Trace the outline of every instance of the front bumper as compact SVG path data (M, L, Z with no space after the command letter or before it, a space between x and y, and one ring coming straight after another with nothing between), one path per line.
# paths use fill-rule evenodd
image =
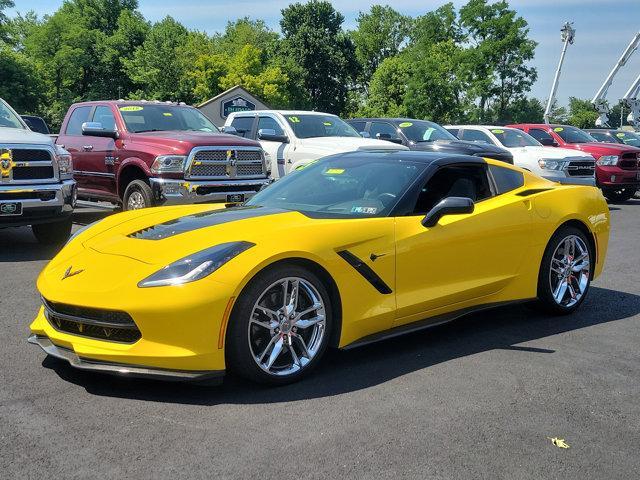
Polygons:
M596 186L596 181L594 176L587 177L577 177L565 176L561 177L549 176L543 176L543 178L565 185L573 185Z
M204 381L215 383L215 380L222 381L225 371L190 371L170 370L142 367L134 365L91 360L79 357L73 350L55 345L47 336L33 334L28 337L28 342L39 346L49 355L56 358L67 361L70 365L78 369L137 378L150 378L167 381Z
M0 227L6 227L28 225L53 222L61 219L70 216L75 206L77 196L76 181L69 179L53 184L31 185L0 185L0 204L20 202L22 206L22 214L14 216L0 216Z
M596 177L598 186L603 187L625 187L640 186L640 170L626 170L614 165L610 166L599 166L596 167Z
M162 205L173 205L203 203L240 203L250 198L265 186L270 184L271 180L266 178L262 179L203 181L194 181L159 178L151 178L150 180L155 199Z

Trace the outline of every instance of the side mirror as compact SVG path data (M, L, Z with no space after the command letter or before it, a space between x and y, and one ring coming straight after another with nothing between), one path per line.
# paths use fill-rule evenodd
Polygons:
M289 141L288 137L283 134L277 134L274 129L258 129L258 139L267 141L271 141L283 143L288 143Z
M376 136L377 139L387 141L398 144L402 144L402 140L401 139L397 137L393 137L392 138L390 134L382 133L377 133Z
M550 138L544 138L537 140L544 146L549 146L556 147L559 145L558 144L554 139Z
M82 135L89 136L102 137L115 139L119 138L118 132L114 129L105 129L100 122L86 122L82 124Z
M239 133L235 127L231 126L223 126L221 130L224 133L234 135L239 135Z
M474 210L474 203L472 199L464 197L447 197L434 206L426 215L421 222L424 227L434 227L442 217L447 215L464 214L471 214Z
M369 138L371 137L369 133L365 131L362 131L358 133L364 138Z

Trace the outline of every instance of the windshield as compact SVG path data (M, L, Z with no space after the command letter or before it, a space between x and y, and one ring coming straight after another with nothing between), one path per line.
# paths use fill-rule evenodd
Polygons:
M352 127L335 115L322 115L318 114L312 115L292 115L286 115L284 116L298 138L335 137L360 137L360 134Z
M126 125L128 131L132 133L136 133L173 130L174 131L186 131L217 132L219 131L215 125L204 116L201 112L194 108L186 106L179 106L168 104L150 104L148 105L124 105L118 107Z
M342 218L381 217L388 215L402 195L424 169L426 164L402 161L384 156L380 158L346 158L341 155L333 157L326 157L286 176L260 192L247 202L247 205L260 206L298 211L315 217Z
M640 135L634 132L614 132L615 136L623 143L627 145L636 147L640 147Z
M26 129L25 127L18 117L4 101L0 99L0 127L6 127L13 128Z
M575 127L569 126L565 126L561 127L556 127L552 130L563 139L567 143L573 144L597 142L597 140L586 132Z
M524 147L529 146L541 146L541 144L534 138L528 134L518 129L507 129L495 128L491 130L492 134L497 138L502 145L508 148Z
M416 143L427 142L432 142L438 140L458 140L455 136L439 125L435 123L427 121L413 121L404 121L399 123L398 126L409 140Z

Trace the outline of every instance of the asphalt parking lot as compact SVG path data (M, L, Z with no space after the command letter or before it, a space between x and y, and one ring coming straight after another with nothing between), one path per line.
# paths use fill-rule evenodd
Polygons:
M300 383L282 388L262 388L229 376L220 388L116 378L76 371L26 343L28 326L39 305L34 279L55 251L38 246L28 229L0 230L0 380L0 478L153 478L337 478L370 479L384 478L637 479L640 466L640 199L611 207L612 233L606 267L577 315L552 319L521 305L471 315L452 324L349 351L332 351L312 377ZM74 215L81 225L104 215L106 211L83 208ZM570 449L560 449L550 442L553 437L565 439Z

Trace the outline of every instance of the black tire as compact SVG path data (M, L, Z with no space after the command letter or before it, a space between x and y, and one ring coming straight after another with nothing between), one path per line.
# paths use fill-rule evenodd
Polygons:
M251 381L272 385L284 385L298 381L310 373L318 364L325 352L331 335L333 315L327 289L319 278L312 272L305 268L291 264L282 264L259 273L244 289L235 304L230 318L226 336L226 360L228 368L235 373ZM280 280L289 277L298 277L312 284L320 295L324 305L325 321L325 327L321 342L312 359L298 371L284 376L280 376L269 373L259 367L250 347L249 322L255 305L262 295L271 286Z
M582 303L586 297L588 292L593 274L594 262L594 253L590 242L586 235L580 229L570 226L563 226L555 232L549 241L543 256L539 272L537 291L538 299L536 306L548 313L556 315L565 315L574 312ZM572 236L579 237L589 253L589 270L586 287L575 304L571 305L562 305L557 302L553 296L551 275L552 261L553 256L559 246L566 238Z
M151 188L147 182L143 180L134 180L128 184L125 190L123 198L123 211L132 210L150 207L154 205L153 198L153 194Z
M67 241L71 233L72 227L72 222L71 217L67 219L50 223L38 224L32 225L32 231L38 242L43 245L62 245Z
M606 189L602 191L604 195L610 202L615 203L622 203L627 201L634 197L637 189L636 187L622 187L617 189Z

